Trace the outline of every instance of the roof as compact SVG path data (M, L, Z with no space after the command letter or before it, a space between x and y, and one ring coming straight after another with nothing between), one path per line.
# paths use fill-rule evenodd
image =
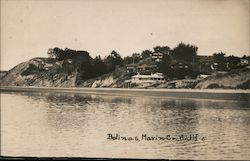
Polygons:
M157 73L149 75L144 75L138 74L134 76L131 77L134 78L164 78L163 74L161 73Z
M151 54L154 55L161 55L162 57L163 53L159 52L155 52Z

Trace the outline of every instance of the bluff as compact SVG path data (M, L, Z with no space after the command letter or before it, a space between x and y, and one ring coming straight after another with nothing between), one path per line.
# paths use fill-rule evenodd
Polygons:
M51 58L34 58L30 60L19 64L10 70L4 75L0 79L1 86L25 86L48 87L91 87L95 88L100 87L122 87L125 80L129 79L129 75L125 71L123 68L118 68L111 72L94 78L88 79L83 80L77 66L70 59L62 60L58 60Z
M233 70L225 74L219 74L212 76L206 78L208 79L205 79L197 84L195 88L201 89L214 88L233 89L250 89L250 69L248 68L243 68L241 69Z

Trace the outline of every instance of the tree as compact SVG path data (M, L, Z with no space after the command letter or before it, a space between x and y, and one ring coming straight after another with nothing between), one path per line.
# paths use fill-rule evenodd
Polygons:
M48 49L47 54L48 54L50 58L54 58L60 61L62 60L71 59L74 61L81 61L85 59L93 59L88 55L90 54L86 51L80 51L72 50L67 48L64 50L61 49L57 47L53 48L52 50L52 48Z
M133 63L133 59L134 61L133 57L129 56L125 56L127 57L124 57L124 64L129 64Z
M153 51L148 50L143 50L145 51L142 51L141 55L143 60L144 59L145 59L151 56L152 52Z
M132 54L133 62L134 63L138 63L141 59L141 57L139 53L134 53Z
M227 71L228 69L228 65L227 65L225 56L226 54L222 52L218 53L214 53L213 56L214 62L217 63L216 66L216 70L221 71Z
M232 55L230 56L229 56L225 59L227 59L228 67L231 69L236 69L237 68L239 63L240 63L240 58L238 57L236 57Z
M59 59L60 55L62 55L64 51L61 49L57 47L53 48L48 49L47 53L50 58L52 58Z
M215 62L220 64L221 63L225 63L225 57L224 57L226 54L222 52L218 53L214 53L213 56Z
M113 71L117 66L119 67L123 66L124 62L120 55L115 51L112 51L109 56L108 55L104 61L106 65L107 69L108 72Z
M152 49L154 49L154 52L160 52L164 54L165 56L165 54L168 55L170 50L171 49L167 46L156 46Z
M106 66L100 56L100 55L98 56L93 60L91 64L93 71L92 69L93 77L95 77L106 73Z
M171 55L173 59L180 60L187 62L195 62L197 55L197 53L198 47L197 47L193 45L187 44L187 45L183 43L181 43L171 51Z
M164 61L161 61L157 63L158 71L166 75L170 74L169 73L170 68L170 64Z

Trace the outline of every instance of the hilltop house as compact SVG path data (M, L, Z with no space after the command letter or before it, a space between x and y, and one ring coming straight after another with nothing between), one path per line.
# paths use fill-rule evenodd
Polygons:
M163 53L159 52L155 52L151 54L151 58L158 62L161 61L162 61L163 57Z

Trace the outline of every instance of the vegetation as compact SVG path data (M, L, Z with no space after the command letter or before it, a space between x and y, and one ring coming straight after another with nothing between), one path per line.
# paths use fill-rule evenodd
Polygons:
M181 43L171 51L171 55L173 58L174 59L183 61L188 62L195 62L197 54L198 47L197 47L193 45L187 44L187 45L183 43Z
M48 50L47 55L48 53L49 57L54 59L58 61L63 61L63 68L61 69L64 73L68 73L69 74L75 71L77 71L79 74L80 79L85 80L91 78L93 78L112 71L117 67L119 67L123 66L123 61L124 61L121 57L116 51L112 51L103 61L100 56L95 57L94 59L90 57L88 52L84 51L80 51L72 50L67 48L63 50L57 47L56 48L52 48ZM72 65L70 67L68 64L69 61Z
M172 49L167 46L155 46L152 51L147 49L142 51L141 53L134 53L130 56L127 56L123 58L121 56L117 51L112 51L109 55L102 59L99 55L94 58L90 57L88 51L79 51L68 49L63 50L57 47L48 50L49 57L57 61L63 61L63 68L59 69L66 73L70 74L74 72L77 72L80 79L85 80L92 78L94 78L113 71L118 68L123 68L130 64L142 64L149 61L153 64L157 65L157 72L160 72L166 75L168 79L182 79L188 77L197 77L198 74L212 74L212 72L223 71L228 71L233 69L237 69L242 67L240 64L240 58L232 55L227 57L225 56L226 54L222 52L214 53L213 56L204 57L200 56L197 56L198 47L190 44L186 44L181 42L177 46ZM161 61L155 61L151 56L155 53L161 53L162 55ZM34 67L30 67L30 72L32 72ZM249 59L249 57L245 56L241 58ZM30 73L22 73L26 75ZM71 65L68 65L70 61Z

